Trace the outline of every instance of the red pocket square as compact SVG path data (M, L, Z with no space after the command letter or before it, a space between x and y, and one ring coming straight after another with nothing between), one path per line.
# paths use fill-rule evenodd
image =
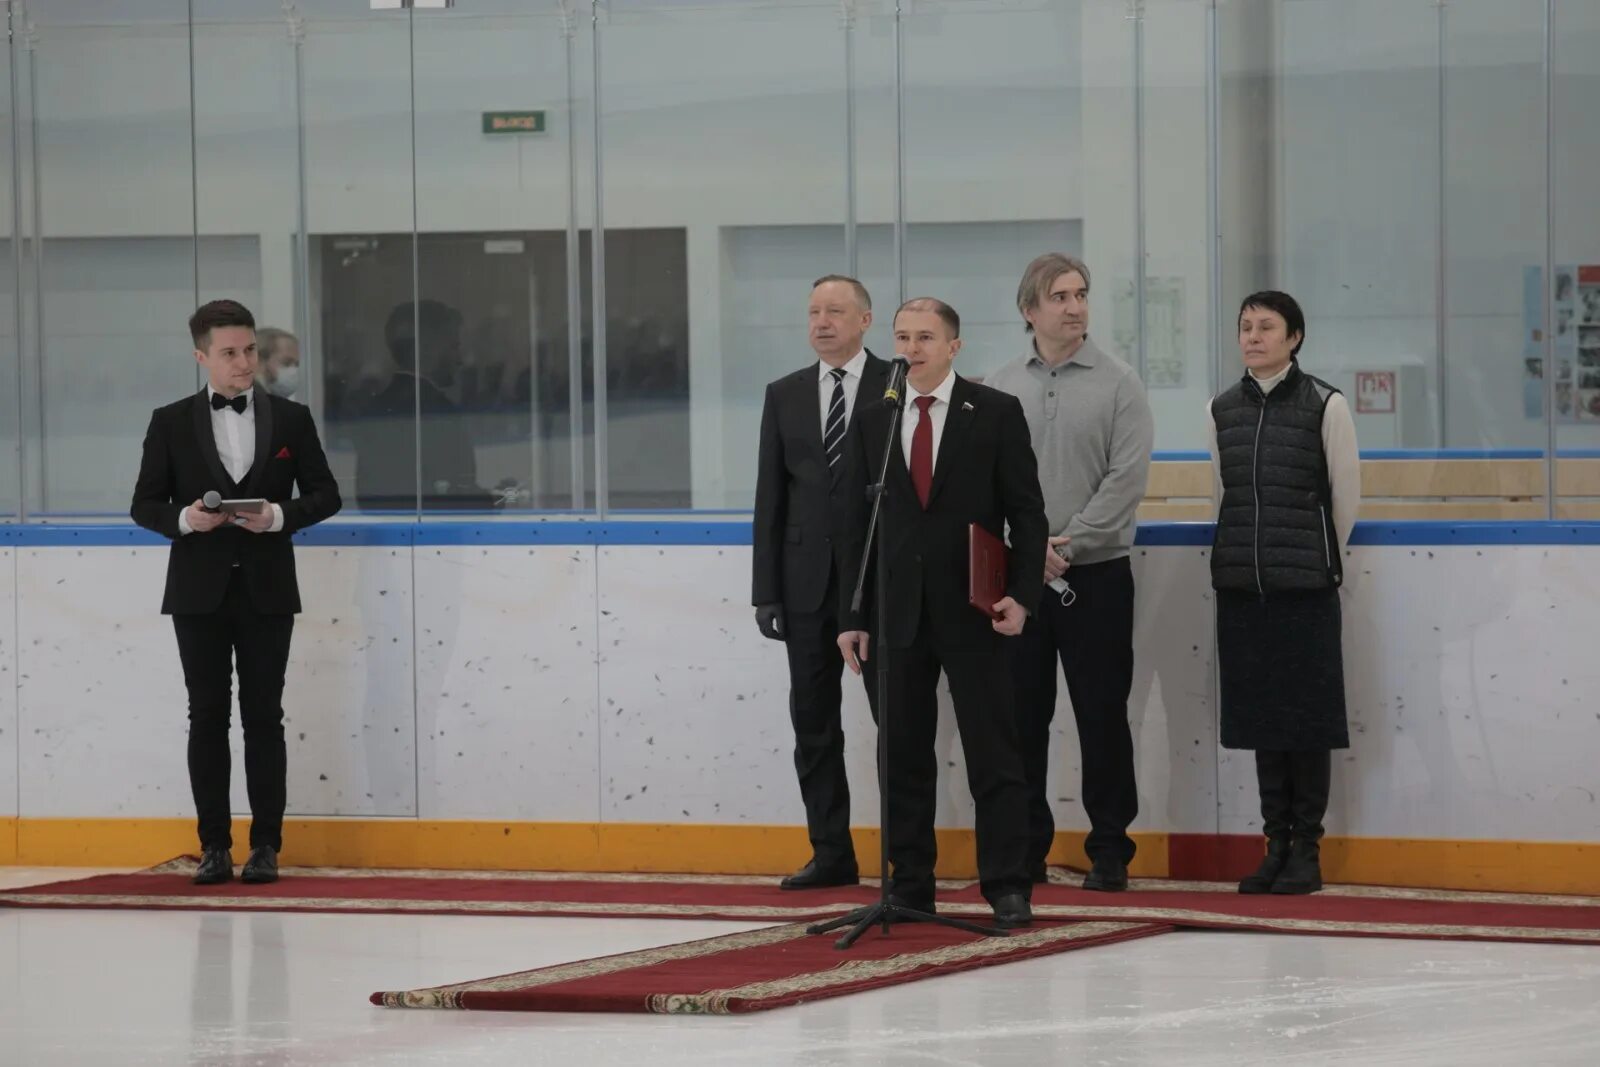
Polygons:
M274 456L275 459L288 459L292 458L291 452L287 446L283 446Z

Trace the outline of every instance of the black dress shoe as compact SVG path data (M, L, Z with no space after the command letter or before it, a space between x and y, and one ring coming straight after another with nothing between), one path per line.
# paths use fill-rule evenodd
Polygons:
M193 885L211 885L225 883L233 879L232 861L229 851L224 849L205 849L193 877Z
M260 846L253 848L241 873L241 880L248 884L265 884L277 881L279 877L277 855L276 850L270 846Z
M996 927L1003 929L1014 929L1030 925L1032 920L1031 908L1027 897L1020 893L1011 893L998 896L992 901Z
M1095 860L1091 870L1082 883L1082 888L1086 890L1109 892L1118 892L1126 890L1128 886L1128 877L1126 865L1113 860L1103 858Z
M780 880L780 890L799 890L858 885L860 880L857 868L853 865L848 867L826 868L819 867L814 859L797 872Z

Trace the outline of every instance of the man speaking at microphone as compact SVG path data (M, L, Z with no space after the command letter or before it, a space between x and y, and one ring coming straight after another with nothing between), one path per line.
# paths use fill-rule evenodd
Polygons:
M885 539L886 574L874 570L873 582L886 582L886 617L867 619L877 602L869 589L860 614L851 612L851 583L841 585L839 647L852 671L887 648L889 706L886 712L888 809L883 818L893 870L891 892L895 903L928 912L934 905L937 685L941 668L948 679L976 811L977 854L981 888L1002 928L1030 923L1026 782L1013 713L1012 683L1004 645L1017 635L1041 596L1047 531L1045 510L1026 421L1017 398L958 377L951 368L961 346L959 316L942 301L920 297L901 306L894 323L895 350L909 360L903 420L893 441L887 441L894 409L879 404L859 415L848 441L845 499L856 503L845 573L851 576L867 545L866 491L887 448L889 456L879 533ZM973 523L998 539L1009 524L1006 595L978 608L969 603L969 526Z
M172 540L161 613L172 616L189 700L188 765L203 856L194 877L195 884L218 884L232 879L229 724L234 660L237 656L247 789L252 816L249 855L241 875L246 883L276 881L286 794L286 757L281 700L295 614L301 610L290 534L335 515L342 502L307 407L253 387L259 363L253 315L234 300L217 300L200 307L189 321L195 358L209 378L202 391L153 411L130 512L135 522Z

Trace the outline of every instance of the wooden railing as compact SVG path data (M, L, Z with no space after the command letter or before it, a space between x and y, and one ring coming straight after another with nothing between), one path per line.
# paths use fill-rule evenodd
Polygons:
M1489 520L1545 519L1546 467L1540 459L1445 459L1364 459L1362 519L1383 521L1428 519ZM1143 521L1205 521L1215 518L1211 465L1201 460L1155 461L1139 516ZM1600 520L1600 458L1557 459L1557 519Z

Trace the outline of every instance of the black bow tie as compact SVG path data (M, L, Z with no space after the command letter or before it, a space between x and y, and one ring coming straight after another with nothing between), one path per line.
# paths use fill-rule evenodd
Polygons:
M249 401L249 394L241 394L230 400L219 393L213 392L211 396L211 405L214 410L220 410L226 407L231 407L237 413L243 415L247 409Z

